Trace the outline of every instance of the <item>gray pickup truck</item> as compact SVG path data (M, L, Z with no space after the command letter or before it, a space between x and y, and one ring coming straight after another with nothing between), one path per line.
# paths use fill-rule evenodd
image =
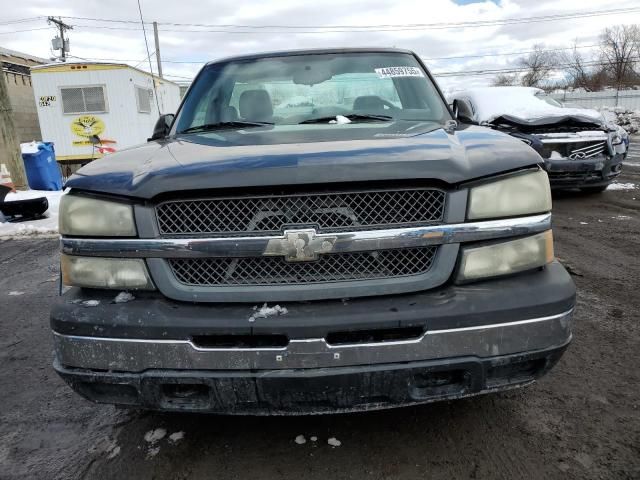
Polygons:
M51 311L56 371L79 393L92 401L160 410L213 412L228 414L292 414L341 412L402 406L487 393L529 384L552 368L570 342L576 288L566 270L554 259L549 182L539 154L519 140L490 128L457 124L430 73L415 53L393 49L336 49L282 52L230 58L206 64L196 77L176 115L162 115L148 144L119 152L87 165L69 180L60 207L62 280L69 287Z

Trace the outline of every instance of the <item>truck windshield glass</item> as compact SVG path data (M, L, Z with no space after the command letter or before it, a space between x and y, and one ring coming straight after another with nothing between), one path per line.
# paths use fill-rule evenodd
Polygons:
M426 121L444 123L450 116L439 94L421 66L412 55L399 53L352 53L313 54L238 60L213 64L205 68L190 90L176 122L175 132L200 131L197 127L236 122L248 122L281 125L294 125L304 123L307 127L332 122L337 115L348 117L351 122L381 122L397 120Z

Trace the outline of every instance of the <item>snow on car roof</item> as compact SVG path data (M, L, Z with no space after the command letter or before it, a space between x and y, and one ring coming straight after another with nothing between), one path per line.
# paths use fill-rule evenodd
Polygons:
M559 107L546 102L540 95L544 95L544 91L539 88L509 86L505 87L482 87L453 92L450 100L461 99L466 99L470 101L473 107L474 120L479 123L490 123L500 117L506 117L513 121L520 120L522 124L536 122L546 119L556 119L570 117L584 118L600 122L602 121L602 116L598 111L590 109Z

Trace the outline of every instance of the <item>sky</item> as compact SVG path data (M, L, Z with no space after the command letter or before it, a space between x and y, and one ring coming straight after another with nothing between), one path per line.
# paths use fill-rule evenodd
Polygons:
M140 0L145 22L158 21L164 75L171 80L186 81L195 75L204 62L238 54L298 48L349 47L395 47L413 50L422 57L445 91L489 84L490 75L437 76L443 72L459 72L506 68L515 64L520 52L530 51L536 43L548 48L567 48L576 43L587 58L594 54L601 29L611 25L640 23L640 6L636 0L483 0L224 0ZM55 54L49 47L56 31L53 25L47 25L46 16L59 16L74 28L69 33L72 59L114 59L149 71L143 32L136 0L26 0L20 1L0 0L0 46L48 59ZM539 22L480 26L476 23L518 18L545 17L634 7L633 12ZM154 51L152 26L146 25L150 52Z

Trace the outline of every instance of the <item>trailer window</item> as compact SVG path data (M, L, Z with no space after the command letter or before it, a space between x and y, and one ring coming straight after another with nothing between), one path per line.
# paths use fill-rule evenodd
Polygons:
M140 87L136 86L135 88L136 92L136 96L138 109L138 112L143 113L151 113L151 104L152 90L150 89Z
M83 87L61 87L61 95L64 114L91 113L103 113L107 111L106 104L104 86L87 86Z

